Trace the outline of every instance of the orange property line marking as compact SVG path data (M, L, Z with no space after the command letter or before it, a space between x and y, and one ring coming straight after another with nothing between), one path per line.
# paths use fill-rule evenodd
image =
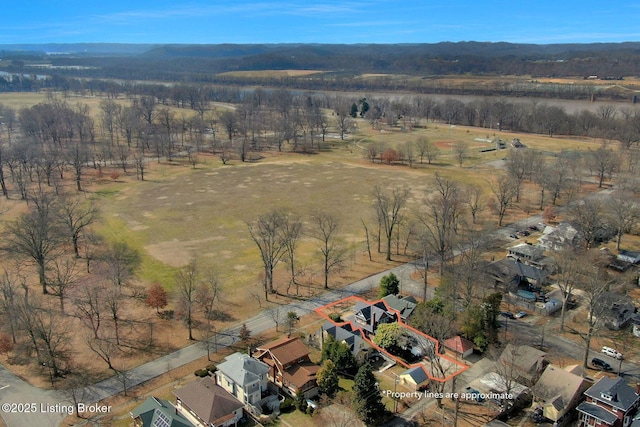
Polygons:
M322 317L329 321L336 326L350 324L352 331L359 330L362 338L374 348L383 353L394 360L399 364L407 368L420 367L427 375L432 380L440 382L445 382L468 369L468 366L443 354L437 353L438 345L438 341L434 338L418 330L403 322L398 311L389 307L385 301L381 299L370 302L356 296L349 296L317 308L315 311ZM434 342L436 352L436 356L441 357L459 367L454 373L444 378L433 377L425 368L423 364L418 363L411 365L391 354L371 341L366 335L361 327L350 321L346 321L338 323L332 320L325 312L327 310L337 305L345 303L350 300L355 300L371 305L382 302L388 311L396 313L397 322L400 326L408 329Z

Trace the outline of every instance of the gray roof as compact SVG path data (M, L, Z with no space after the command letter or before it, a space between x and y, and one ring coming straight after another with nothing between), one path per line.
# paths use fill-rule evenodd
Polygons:
M399 297L396 295L391 294L384 297L383 299L390 308L398 311L402 319L407 319L411 315L415 308L417 304L416 300L412 296L406 297Z
M504 282L512 283L514 278L524 278L533 280L539 283L543 283L549 275L549 271L543 270L508 258L489 263L487 267L488 272L493 274L502 278Z
M601 407L595 404L586 402L582 402L576 409L580 412L582 412L603 421L609 425L613 425L618 419L616 415Z
M269 372L269 365L246 354L237 352L226 357L224 362L223 362L216 367L220 372L232 380L237 384L242 387L260 380L261 376Z
M539 260L543 258L544 249L538 246L525 243L523 243L508 248L508 252L513 254L520 255L527 257L533 260Z
M403 372L401 375L407 375L409 376L413 379L416 384L420 384L428 379L428 376L422 366L418 366L411 368Z
M139 406L131 412L131 415L134 419L139 417L143 423L143 427L152 427L158 418L164 418L168 420L170 427L194 427L192 423L178 412L177 412L175 408L169 401L153 397L149 397Z
M605 402L607 404L626 412L640 399L640 396L636 393L634 388L630 386L620 377L614 378L604 377L585 392L585 395L597 400ZM602 396L611 396L611 400L606 399Z
M358 301L355 306L354 311L355 315L363 319L365 323L357 325L366 331L372 333L383 318L391 317L395 317L395 314L390 313L386 304L382 301L378 301L372 304L367 302ZM375 325L372 325L372 319L375 319Z
M352 353L356 356L360 349L364 347L371 347L369 343L362 338L359 330L353 331L351 327L351 324L347 323L343 325L335 325L327 320L323 326L323 330L333 337L337 342L345 342L349 347Z

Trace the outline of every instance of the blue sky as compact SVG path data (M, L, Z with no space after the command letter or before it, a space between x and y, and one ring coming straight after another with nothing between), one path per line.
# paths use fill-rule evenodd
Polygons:
M311 2L298 0L243 1L205 0L172 1L162 0L101 0L12 1L10 7L3 8L0 20L0 44L35 43L115 42L120 43L328 43L433 43L443 41L501 41L536 44L640 41L640 1L524 1L476 0L472 1L424 0L389 1L376 0Z

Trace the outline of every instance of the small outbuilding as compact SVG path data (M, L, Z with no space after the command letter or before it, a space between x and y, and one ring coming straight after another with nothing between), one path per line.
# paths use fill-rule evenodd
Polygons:
M469 340L458 335L448 339L443 342L444 347L449 350L455 353L463 358L470 356L473 352L474 347L474 343Z

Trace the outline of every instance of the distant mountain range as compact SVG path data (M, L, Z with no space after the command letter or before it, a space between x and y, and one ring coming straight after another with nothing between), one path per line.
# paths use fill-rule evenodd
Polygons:
M6 53L17 53L94 56L111 55L117 56L126 55L144 55L150 57L187 57L234 58L281 52L315 52L320 55L354 53L397 54L412 54L442 56L470 55L479 56L563 56L568 57L578 54L612 51L626 52L631 51L640 52L640 42L572 44L521 44L502 42L444 42L428 44L258 44L158 44L84 43L66 44L62 43L34 44L0 44L0 49Z
M188 78L193 81L205 81L220 73L242 70L274 70L297 69L322 71L346 76L364 73L382 73L424 76L466 74L482 75L581 76L597 75L612 78L640 75L640 42L575 44L551 44L547 45L479 42L453 42L429 44L219 44L215 45L149 44L111 44L105 43L0 45L0 58L6 61L17 60L20 67L36 63L51 65L61 75L90 77L87 70L91 68L91 77L126 78L156 78L163 79ZM0 62L0 68L11 71L8 67Z

